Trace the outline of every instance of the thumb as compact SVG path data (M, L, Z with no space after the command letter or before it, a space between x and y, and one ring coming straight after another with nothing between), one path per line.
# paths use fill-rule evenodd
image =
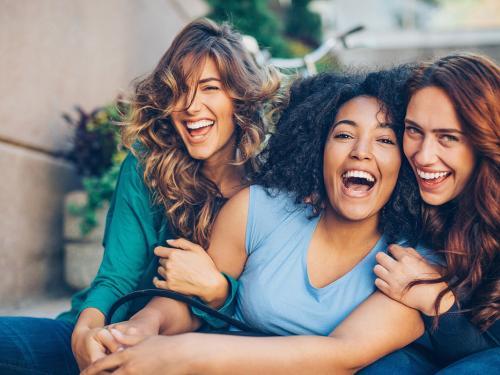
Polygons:
M147 337L144 335L131 335L125 334L118 330L112 329L110 331L116 341L123 345L128 346L132 346L136 345L145 339Z

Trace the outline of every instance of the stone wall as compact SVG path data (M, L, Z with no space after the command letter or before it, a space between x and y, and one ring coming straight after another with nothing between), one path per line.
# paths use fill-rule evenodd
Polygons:
M127 90L132 79L151 70L169 45L173 37L186 22L205 13L207 9L202 0L169 1L165 0L54 0L34 1L0 0L0 90L2 97L0 104L0 270L0 307L15 304L25 298L61 286L62 203L64 193L77 187L77 180L72 166L57 156L60 151L67 149L71 130L61 117L62 112L71 112L76 103L89 110L112 101L118 93Z

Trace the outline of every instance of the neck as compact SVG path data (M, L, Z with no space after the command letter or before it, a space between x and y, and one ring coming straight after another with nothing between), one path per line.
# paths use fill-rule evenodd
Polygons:
M329 204L325 210L321 219L324 234L332 248L338 253L342 252L351 253L355 250L362 251L373 247L382 234L378 231L379 215L374 215L363 220L355 221L345 219L336 213Z
M219 156L204 161L202 168L202 173L210 180L215 183L224 197L229 198L238 192L241 188L241 183L244 176L244 166L231 164L235 161L233 157L218 155Z

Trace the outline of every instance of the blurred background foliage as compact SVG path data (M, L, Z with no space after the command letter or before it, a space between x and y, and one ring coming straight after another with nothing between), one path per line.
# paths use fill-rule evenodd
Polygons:
M126 155L126 151L120 146L120 126L129 114L129 106L119 98L115 102L96 109L89 113L85 112L80 106L75 107L76 115L63 114L64 119L74 130L74 135L71 142L72 146L67 155L68 159L73 162L81 179L83 189L87 194L86 204L81 205L73 205L69 207L70 214L80 217L80 231L83 236L87 235L98 225L97 210L110 202L114 191L121 164Z
M265 0L243 0L239 1L211 0L205 0L211 8L208 17L218 22L227 21L231 23L242 33L255 37L261 48L267 49L273 57L295 57L302 56L321 44L322 37L322 28L321 17L316 13L310 10L310 0L293 0L289 1Z

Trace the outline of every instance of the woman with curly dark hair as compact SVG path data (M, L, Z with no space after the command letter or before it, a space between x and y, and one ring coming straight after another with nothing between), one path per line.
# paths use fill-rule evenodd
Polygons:
M426 318L428 330L434 345L436 369L449 365L439 373L448 374L482 374L496 372L500 367L500 259L499 252L500 214L499 203L500 181L500 73L498 65L485 57L471 54L460 54L444 57L432 63L423 64L416 68L408 82L410 100L405 122L404 150L415 174L423 201L423 241L439 251L445 260L442 268L433 267L412 250L393 247L394 259L383 253L378 258L380 264L375 270L378 276L377 285L387 295L409 306L420 310ZM422 373L414 363L404 358L408 353L396 353L380 362L381 372L402 371L406 373Z
M106 353L102 339L105 317L112 304L122 296L152 283L157 267L152 250L174 236L182 236L206 248L215 217L223 203L248 183L246 176L255 173L259 166L257 157L267 132L266 105L273 100L279 86L279 79L272 69L258 67L244 47L241 36L226 24L218 25L204 18L190 23L178 34L152 73L137 82L131 104L132 114L123 132L123 142L131 152L124 162L108 217L104 239L105 253L99 272L90 288L73 297L72 310L63 314L57 320L8 317L0 319L0 373L75 373ZM218 304L213 299L213 280L202 280L207 303ZM148 325L136 322L132 328L147 334ZM210 277L226 279L219 273ZM122 312L118 316L122 319L129 317Z
M112 369L142 373L323 373L352 372L417 339L424 332L423 324L418 312L375 291L373 270L376 252L385 250L390 243L416 239L418 232L418 190L409 166L404 163L401 146L406 99L401 93L408 71L403 68L361 76L326 74L295 83L291 89L290 99L265 152L267 161L256 181L260 184L241 190L221 209L214 226L208 252L219 269L239 279L235 316L262 333L289 337L241 337L194 333L146 338L112 331L114 338L123 345L130 346L94 363L83 374L93 374ZM168 254L161 274L172 271L170 261L184 250L165 249ZM164 320L172 320L176 311L170 311Z

